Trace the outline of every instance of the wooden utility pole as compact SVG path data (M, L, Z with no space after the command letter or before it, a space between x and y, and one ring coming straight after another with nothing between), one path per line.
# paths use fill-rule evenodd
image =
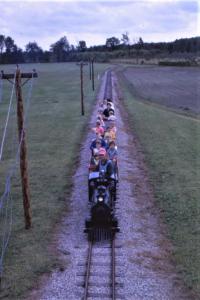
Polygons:
M83 84L83 69L84 65L89 65L86 63L81 62L76 64L80 66L80 80L81 86L80 84L81 90L80 88L81 94L81 115L83 116L85 114L84 107L84 99Z
M21 143L20 155L20 159L21 181L22 185L23 201L24 210L25 224L25 228L28 229L31 227L31 221L30 200L30 192L28 174L27 150L27 149L25 137L24 118L24 112L22 95L21 82L21 74L19 69L17 69L16 76L16 83L15 83L17 102L17 109L18 129L19 143Z
M89 60L89 77L91 81L92 75L91 77L92 69L91 71L92 65L91 64L91 60Z
M27 79L23 84L23 85L30 79L34 77L37 77L37 73L35 71L32 73L21 73L19 68L17 67L16 75L12 74L4 74L2 71L2 79L6 79L14 84L15 84L15 88L17 101L17 114L18 130L19 144L21 144L20 151L20 160L21 180L22 186L23 202L24 212L25 224L25 228L28 229L31 227L31 217L30 196L30 192L28 175L28 171L27 150L25 137L24 118L24 113L22 93L22 85L21 78L23 78ZM13 82L9 79L14 79L15 77L15 82Z
M94 85L94 60L93 58L91 62L92 76L92 86L93 92L95 88Z

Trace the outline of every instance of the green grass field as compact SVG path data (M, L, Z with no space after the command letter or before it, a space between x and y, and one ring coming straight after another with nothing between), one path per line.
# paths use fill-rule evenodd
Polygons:
M130 118L130 125L133 131L138 137L144 152L146 163L149 169L150 180L154 188L156 200L160 208L163 210L165 219L169 230L169 234L174 246L174 252L177 263L178 272L180 271L187 285L192 288L200 295L200 224L200 189L199 185L200 179L200 121L171 111L163 107L150 103L139 101L133 95L129 85L122 76L120 81L123 92L124 102Z
M20 66L22 71L30 71L36 67L39 76L34 85L28 119L27 140L31 197L32 218L33 226L28 232L24 227L21 187L18 171L13 181L12 188L13 206L13 221L12 232L4 263L4 269L0 299L23 299L28 291L32 288L39 276L44 273L49 272L52 268L61 264L56 253L50 245L57 225L63 215L67 215L67 203L71 189L72 180L71 179L78 159L80 144L83 140L87 122L97 93L92 91L88 65L84 67L85 93L85 107L86 115L82 117L80 111L80 74L79 67L74 63L61 63L59 64L41 64L33 65L29 64ZM14 108L9 124L5 150L3 160L0 164L0 196L3 192L5 175L8 166L12 161L13 154L16 150L17 140L15 108ZM2 135L11 87L8 82L4 82L4 94L3 101L0 105L0 138ZM97 74L101 74L109 65L103 64L95 64L95 85L97 90L100 83L97 78ZM0 66L6 72L14 71L15 66ZM28 83L23 90L25 101L28 91Z

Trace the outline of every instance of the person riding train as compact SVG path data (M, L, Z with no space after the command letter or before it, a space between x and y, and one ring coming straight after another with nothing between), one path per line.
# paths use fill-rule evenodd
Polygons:
M114 141L111 141L109 144L109 149L107 150L108 158L113 161L116 161L118 156L118 153L117 148Z
M117 161L118 155L117 146L116 146L114 141L112 140L109 144L109 149L107 151L108 158L110 159L113 165L114 173L116 173L118 176L118 168Z
M96 139L93 140L90 146L90 150L92 151L92 155L94 153L94 149L100 150L98 149L103 148L107 149L106 148L108 147L104 139L102 138L98 135L97 135Z
M99 120L96 121L96 125L93 129L92 127L92 131L96 134L100 134L98 135L102 136L104 135L104 129L101 125L101 121Z
M104 148L100 148L100 149L98 152L98 156L99 160L98 165L95 166L95 171L92 171L91 169L91 173L89 175L89 201L91 201L93 193L95 188L98 184L98 181L101 180L105 181L111 192L113 192L115 188L115 179L114 170L112 162L108 158L106 150ZM89 170L90 169L93 168L90 164Z
M96 147L93 151L93 154L90 160L89 168L89 172L96 172L98 171L99 159L99 151Z
M116 138L116 132L110 127L108 127L104 135L104 139L109 142L108 143L109 145L110 141L117 139Z
M101 173L104 173L105 178L109 179L113 173L114 172L112 163L108 158L106 150L104 148L100 148L98 155L99 153L99 164L97 170L98 171Z
M116 116L114 114L114 110L112 109L110 109L109 114L109 116L107 120L110 121L116 121Z
M109 116L109 112L112 111L114 112L114 108L112 107L111 103L108 102L107 105L106 109L104 109L103 114L104 119L107 120Z

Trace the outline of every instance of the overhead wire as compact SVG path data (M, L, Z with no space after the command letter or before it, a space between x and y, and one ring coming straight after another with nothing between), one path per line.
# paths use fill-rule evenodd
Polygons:
M21 145L23 140L24 133L25 127L26 129L27 118L28 110L30 105L30 101L32 92L33 84L33 75L31 81L32 81L30 86L26 103L26 105L24 117L24 128L23 128L21 133L20 134L19 143L16 154L15 159L15 161L11 166L8 173L7 178L11 178L12 177L14 173L16 168L19 161ZM0 198L0 210L1 208L1 203L3 200L5 194L7 194L7 184L8 180L6 180L5 189L3 194Z
M16 71L14 77L14 82L12 87L10 99L7 113L6 120L4 128L3 135L1 143L0 152L0 162L2 159L3 151L5 140L8 124L11 110L11 108L13 100L14 91L15 87L16 73Z

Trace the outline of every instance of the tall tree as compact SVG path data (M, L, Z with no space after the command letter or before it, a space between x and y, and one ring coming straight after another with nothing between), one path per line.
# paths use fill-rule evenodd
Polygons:
M122 34L122 36L121 40L124 46L125 45L126 46L130 44L130 41L128 32L126 32Z
M55 43L50 46L50 50L53 54L55 60L59 62L64 61L65 61L68 53L70 49L70 46L68 41L66 37L65 36L61 38Z
M70 46L70 51L73 51L71 52L75 51L75 47L72 43Z
M0 53L1 55L5 46L5 36L4 35L0 35Z
M87 48L86 43L83 39L82 41L79 41L78 46L78 50L82 52L84 52Z
M42 57L43 52L42 48L38 46L39 45L35 42L30 42L25 46L26 52L26 56L29 62L39 62L41 55Z
M110 37L112 38L107 38L106 43L106 47L112 49L110 50L114 50L114 48L120 44L120 40L119 39L115 37Z
M5 47L5 36L4 35L0 35L0 63L4 62L3 61L2 55L4 47Z
M144 43L141 37L140 37L138 41L135 43L134 47L136 50L136 62L138 65L139 61L139 56L141 52L141 49L144 48Z
M130 41L128 32L126 32L122 34L122 36L121 40L123 44L128 50L128 54L130 57Z
M16 50L16 46L13 39L9 36L7 38L6 36L4 43L5 41L5 45L6 51L8 53L14 52Z
M14 64L18 63L22 63L25 62L23 52L21 48L18 48L15 44L15 49L13 53L11 55L10 62L12 63L16 63Z
M144 47L144 43L142 38L140 37L138 41L137 46L138 49L142 49Z
M3 58L2 56L3 63L15 63L16 56L18 49L13 39L9 36L7 38L6 36L4 43L5 41L5 53L3 53Z

